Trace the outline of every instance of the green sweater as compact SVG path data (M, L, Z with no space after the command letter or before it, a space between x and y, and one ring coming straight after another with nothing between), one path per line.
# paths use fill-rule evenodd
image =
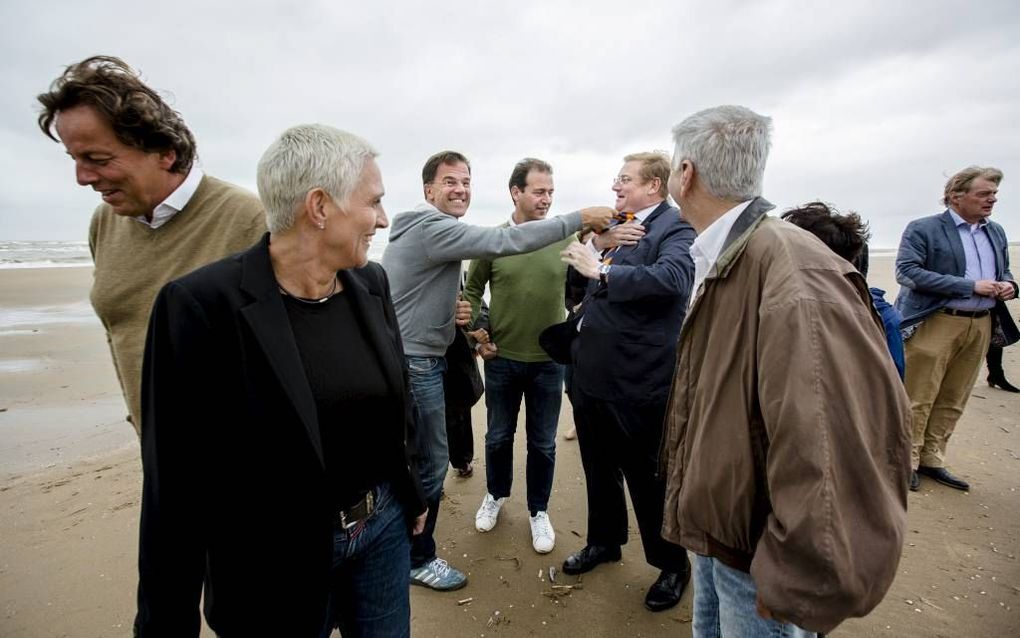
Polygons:
M472 304L472 320L478 319L483 291L488 283L490 290L489 315L489 333L492 341L498 348L498 356L519 362L542 362L551 360L538 343L538 336L545 328L565 319L564 295L566 268L558 253L577 239L571 236L561 241L530 253L498 258L494 260L473 260L470 265L463 297Z
M140 433L142 359L149 317L156 295L165 283L211 262L240 251L255 243L266 232L263 206L254 195L238 187L205 175L194 194L185 207L162 226L153 229L132 218L117 215L105 204L98 206L90 222L89 241L95 267L90 300L105 329L119 381L136 431ZM189 397L178 397L185 402Z

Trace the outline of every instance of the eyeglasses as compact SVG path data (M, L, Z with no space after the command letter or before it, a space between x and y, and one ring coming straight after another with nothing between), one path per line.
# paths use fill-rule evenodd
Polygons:
M614 178L613 185L625 185L633 181L633 177L626 175L622 175Z

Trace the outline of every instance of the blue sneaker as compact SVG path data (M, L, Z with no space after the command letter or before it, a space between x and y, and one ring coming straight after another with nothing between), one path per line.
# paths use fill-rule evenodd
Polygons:
M440 591L449 591L459 589L466 585L467 579L463 573L449 565L447 561L437 557L430 562L420 567L410 569L410 576L411 584L423 586Z

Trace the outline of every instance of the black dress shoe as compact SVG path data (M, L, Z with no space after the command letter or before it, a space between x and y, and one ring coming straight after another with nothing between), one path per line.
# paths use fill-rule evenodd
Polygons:
M617 561L621 559L621 551L619 546L588 545L580 550L570 555L563 563L562 571L567 574L575 575L588 572L601 563Z
M1020 393L1020 389L1013 385L1002 375L994 376L989 374L987 381L990 387L998 387L1005 391L1015 393Z
M910 491L918 491L920 487L920 480L917 471L912 471L911 474L909 487Z
M930 477L938 482L958 490L968 491L970 487L968 483L952 474L943 467L933 467L920 465L917 470L917 473Z
M652 585L646 594L645 603L646 608L654 612L664 611L677 605L690 579L690 570L688 565L688 569L681 573L662 571L657 579Z

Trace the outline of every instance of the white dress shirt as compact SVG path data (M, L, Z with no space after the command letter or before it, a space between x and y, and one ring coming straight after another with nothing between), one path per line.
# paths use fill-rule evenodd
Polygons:
M158 228L166 223L186 206L197 190L204 174L196 161L192 166L186 178L165 200L154 208L151 221L143 215L134 218L153 229Z
M698 235L691 246L690 253L695 265L695 275L689 303L693 303L702 284L715 265L732 227L739 216L753 200L747 200L730 209L723 215L717 219Z

